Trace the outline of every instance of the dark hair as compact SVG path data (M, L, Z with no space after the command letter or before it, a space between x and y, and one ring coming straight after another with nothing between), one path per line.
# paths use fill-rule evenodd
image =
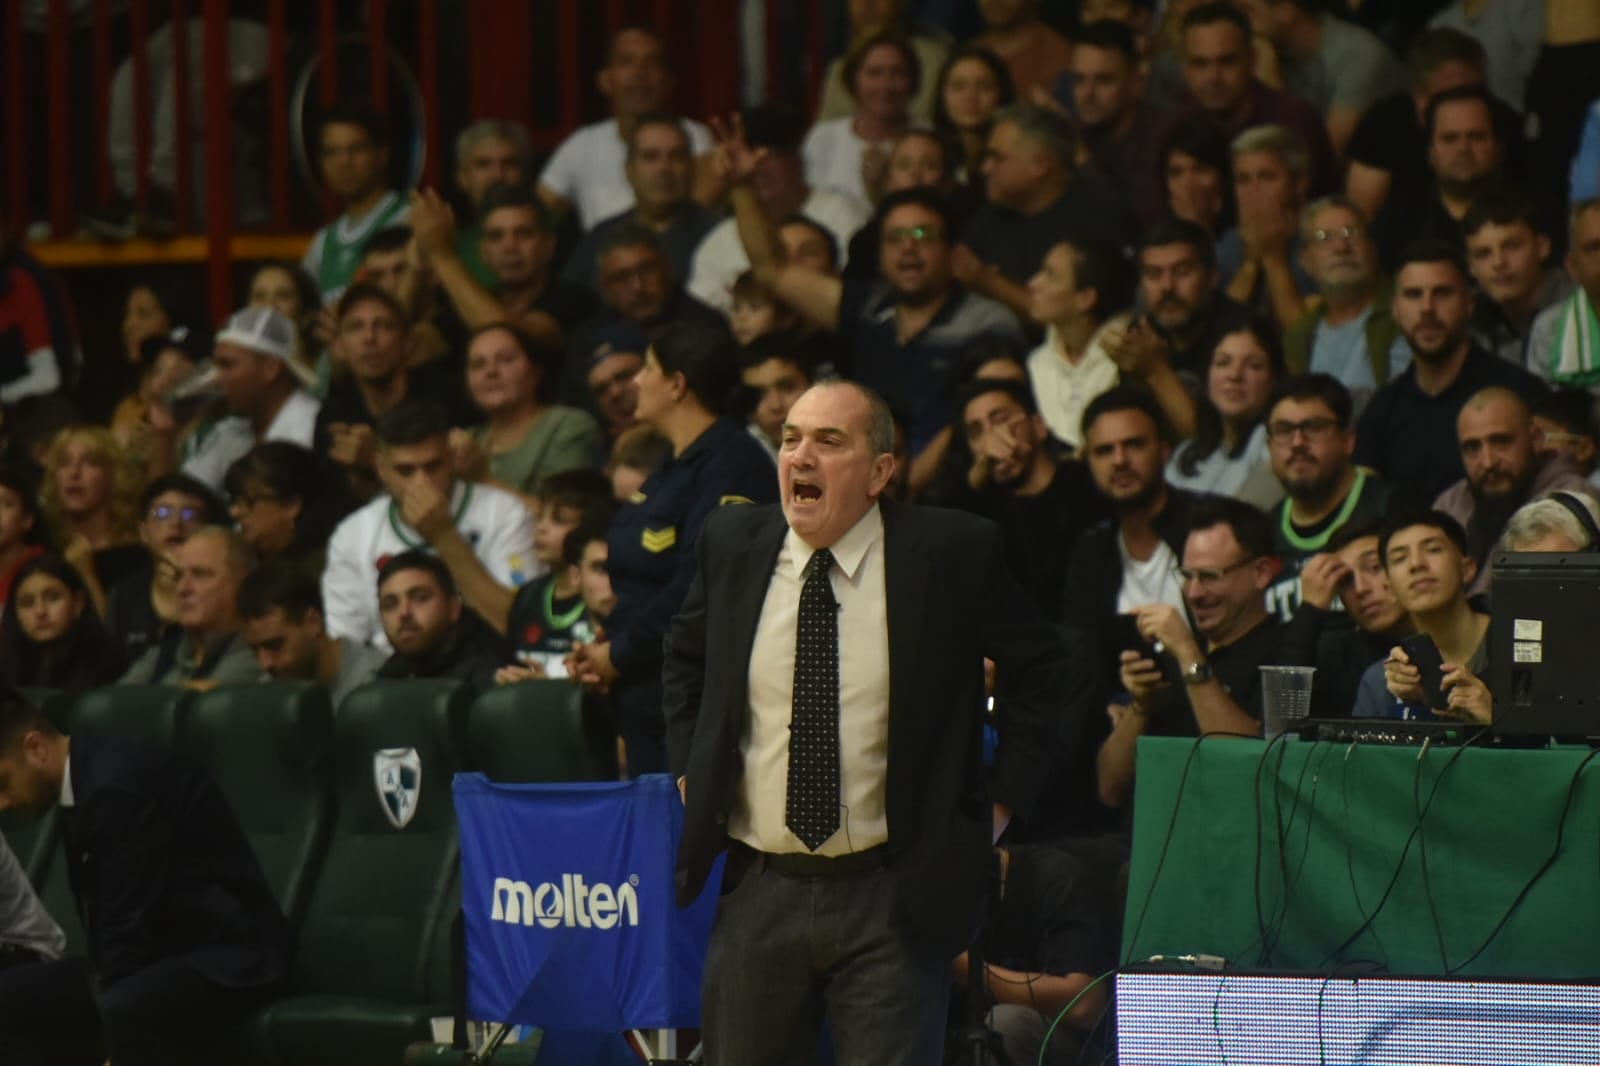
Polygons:
M416 445L436 438L447 437L452 427L450 417L443 406L433 401L407 398L377 419L376 432L379 442L385 447Z
M1176 452L1178 469L1185 476L1192 477L1198 472L1199 464L1212 456L1225 442L1226 428L1222 415L1210 398L1207 389L1202 389L1196 407L1196 429L1191 439ZM1211 353L1207 360L1207 373L1223 340L1234 333L1247 332L1256 340L1266 355L1275 382L1281 379L1285 371L1284 351L1276 327L1271 323L1258 318L1252 318L1238 323L1221 323L1213 332L1214 340ZM1236 459L1244 454L1250 442L1251 431L1240 434L1227 458ZM1257 419L1257 424L1271 409L1270 400Z
M140 366L146 370L152 369L163 352L174 350L180 352L191 364L198 364L209 357L212 348L211 337L187 326L180 326L169 332L146 337L140 342L138 356Z
M470 331L461 350L467 353L478 338L488 333L499 332L507 334L532 368L538 372L534 398L541 403L548 403L554 396L560 384L565 353L559 344L545 338L533 336L520 326L509 321L493 321L477 327Z
M0 753L10 754L28 732L37 731L49 737L60 736L60 729L43 713L42 709L8 683L5 687L0 687Z
M363 259L368 255L374 253L392 253L406 250L412 238L413 234L410 226L404 223L385 226L368 238L362 252Z
M646 128L658 126L673 129L683 138L686 147L693 155L693 145L681 117L667 112L649 112L636 117L632 131L626 141L625 152L627 158L632 159L639 133Z
M362 129L377 148L388 148L391 140L389 121L367 103L352 101L342 101L331 107L323 117L319 127L319 140L328 127L334 125L351 125Z
M816 335L789 330L781 330L755 338L740 351L739 360L741 370L753 368L774 359L790 363L804 374L808 383L815 383L818 368L829 358L828 342Z
M622 36L629 33L635 33L651 38L661 50L664 58L668 53L668 42L661 32L652 25L641 21L630 21L619 27L607 40L604 62L607 66L613 61L615 49Z
M1215 122L1204 116L1197 116L1193 119L1176 124L1162 143L1158 156L1156 179L1166 202L1167 195L1167 171L1173 154L1180 152L1217 172L1221 179L1223 206L1218 222L1219 228L1226 227L1235 214L1233 183L1229 178L1232 168L1231 139Z
M583 549L596 540L603 543L607 541L610 521L617 509L614 503L609 513L588 515L572 530L564 538L562 548L563 560L570 566L581 566Z
M323 304L323 297L320 285L300 263L284 259L272 259L260 263L252 273L252 279L263 271L269 269L281 270L289 276L296 290L300 300L303 314L309 314L322 308Z
M1435 134L1438 112L1444 106L1455 102L1477 101L1484 108L1488 128L1498 143L1500 139L1500 131L1495 121L1494 98L1483 85L1464 85L1439 92L1431 97L1426 107L1424 126L1426 141L1431 142Z
M1182 18L1181 28L1184 33L1194 28L1221 23L1229 23L1239 30L1248 46L1253 39L1253 31L1247 15L1227 0L1211 0L1192 9Z
M989 48L976 44L965 44L953 50L940 68L936 83L936 91L933 103L933 128L947 139L953 139L959 134L944 105L944 86L951 72L958 63L970 59L978 61L986 67L995 81L997 92L996 112L1016 100L1015 86L1009 66Z
M377 586L379 590L393 576L404 571L415 570L431 574L447 598L454 598L457 594L455 583L446 564L434 554L422 549L410 549L392 557L382 564L377 574Z
M319 578L302 567L280 560L262 563L244 578L237 595L237 611L242 620L262 619L273 610L280 610L292 620L299 621L304 619L308 611L315 610L320 616L325 614Z
M1082 436L1086 439L1093 424L1102 416L1127 411L1135 411L1143 414L1152 422L1159 440L1170 441L1172 436L1170 427L1164 412L1146 387L1132 384L1119 384L1096 397L1086 406L1082 418Z
M1027 374L1026 363L1028 352L1026 347L1007 337L990 333L983 333L968 341L961 349L958 356L955 379L958 385L963 385L978 378L980 370L988 363L1001 359L1015 362Z
M938 215L940 219L944 242L951 245L955 244L958 237L956 215L952 206L946 199L934 190L925 188L907 188L890 193L881 200L874 215L874 224L880 233L890 213L901 207L911 205L918 206Z
M611 482L605 475L595 470L584 467L559 472L549 475L540 482L538 496L541 504L578 509L586 515L604 503L614 501Z
M1233 497L1206 495L1198 498L1189 511L1188 533L1192 534L1226 524L1249 559L1271 557L1276 554L1271 523L1261 510L1242 500Z
M1394 274L1396 279L1406 266L1421 263L1447 263L1454 267L1464 281L1470 276L1460 248L1452 242L1440 239L1426 238L1409 242L1401 248L1395 265Z
M359 279L346 288L339 298L336 308L336 315L341 320L351 313L358 304L366 302L378 302L387 308L403 328L410 321L405 309L394 295L378 284L369 280Z
M1380 558L1387 570L1387 550L1392 538L1400 532L1413 527L1421 526L1434 529L1444 534L1463 556L1469 555L1467 536L1461 524L1450 515L1435 509L1411 508L1397 511L1387 516L1379 528Z
M181 473L172 473L156 478L145 487L139 499L140 519L144 518L145 514L159 496L169 492L181 494L201 501L205 514L205 525L226 525L230 523L228 511L222 500L213 489L191 476Z
M556 230L556 222L547 204L536 193L530 185L523 183L496 183L486 189L480 203L478 217L482 220L494 211L507 208L524 209L532 211L540 228L547 233Z
M1487 70L1487 56L1483 45L1474 37L1451 27L1432 27L1416 35L1405 54L1405 61L1413 87L1422 85L1431 74L1448 63L1458 63L1473 67L1481 72Z
M641 223L628 221L609 228L598 241L595 252L595 260L597 264L616 251L623 248L646 247L650 249L665 261L666 257L662 241L657 233Z
M1098 296L1091 314L1096 323L1105 321L1132 302L1136 284L1132 264L1121 250L1103 241L1089 237L1060 242L1068 248L1073 265L1075 287L1079 290L1093 289Z
M850 48L843 60L841 71L843 83L850 97L855 100L855 80L867 56L878 47L892 47L900 51L908 70L910 83L910 96L914 98L921 84L921 67L919 59L909 39L900 32L890 29L885 29L873 34Z
M744 396L737 343L726 325L718 320L672 322L658 333L651 346L658 364L667 376L682 374L688 389L699 403L714 415L731 414L740 408Z
M794 212L781 221L778 228L791 225L799 225L808 227L822 239L828 251L828 264L830 268L837 269L839 265L839 246L837 238L830 230L815 219L801 212Z
M0 488L8 489L16 495L23 511L34 519L31 527L23 533L21 539L23 543L41 545L46 544L47 530L39 506L38 496L40 477L39 473L31 464L13 457L0 458Z
M1327 406L1341 429L1349 429L1353 413L1353 403L1349 390L1340 380L1326 373L1301 373L1280 379L1273 390L1267 409L1269 415L1281 403L1287 400L1302 401L1319 401Z
M1566 432L1600 441L1595 422L1595 398L1587 389L1575 388L1562 388L1548 392L1534 408L1535 415L1553 421Z
M1544 234L1544 227L1532 202L1526 195L1509 189L1502 189L1488 192L1476 200L1462 219L1461 227L1463 235L1469 239L1487 225L1508 226L1521 222L1536 234Z
M1196 223L1169 215L1157 220L1147 228L1139 247L1141 262L1143 253L1153 248L1181 244L1187 245L1193 248L1203 267L1208 270L1217 269L1216 247L1212 236L1202 227Z
M742 112L746 141L751 148L765 148L771 151L791 155L799 151L805 132L804 126L799 117L789 110L769 104L745 108Z
M81 600L82 608L77 618L61 637L47 645L36 644L23 632L20 613L13 602L0 621L0 676L19 686L60 689L74 692L114 682L127 667L123 649L96 612L94 602L79 571L58 554L43 554L24 563L13 576L10 595L14 601L28 577L42 573L60 582Z
M957 408L957 421L964 421L965 408L974 400L991 393L1003 393L1015 401L1030 416L1038 413L1037 401L1028 383L1007 379L978 377L968 382L960 391Z
M1378 516L1362 520L1351 520L1335 528L1326 541L1324 551L1334 553L1342 550L1357 541L1366 537L1375 537L1379 535L1382 521Z
M1126 23L1116 19L1098 19L1082 25L1073 37L1074 46L1087 46L1118 53L1131 65L1137 67L1140 59L1137 40L1131 27Z
M281 501L299 501L300 509L294 520L294 535L284 555L291 557L306 557L322 552L340 521L357 506L345 479L336 471L327 457L288 441L267 441L259 444L229 466L224 479L225 490L232 499L246 495L250 484L256 484Z

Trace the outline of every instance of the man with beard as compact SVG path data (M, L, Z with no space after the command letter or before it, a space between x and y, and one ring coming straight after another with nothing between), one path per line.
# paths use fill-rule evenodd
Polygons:
M1469 398L1483 389L1498 385L1508 388L1535 407L1546 388L1536 377L1473 345L1468 329L1473 303L1467 272L1456 247L1444 241L1417 242L1402 252L1392 312L1415 357L1407 371L1376 392L1358 423L1355 462L1379 473L1393 485L1397 498L1407 500L1432 499L1464 474L1460 454L1454 442L1456 417Z
M931 481L949 444L960 355L978 337L991 336L1013 343L1018 351L1026 349L1018 319L1002 305L962 289L953 274L954 218L948 204L928 189L905 189L882 199L876 215L880 231L879 275L869 282L847 281L787 258L750 185L765 152L747 145L737 117L731 129L719 128L718 164L733 184L731 198L741 238L757 280L814 327L838 334L841 344L845 375L871 388L905 416L912 456L911 486L914 492Z
M974 461L968 480L974 494L964 507L993 521L1000 527L1011 571L1052 621L1061 621L1061 595L1069 554L1080 533L1107 515L1109 508L1082 461L1054 461L1046 445L1050 436L1027 384L1006 379L978 378L964 390L960 420Z
M1301 215L1301 260L1321 296L1285 333L1285 360L1292 370L1325 373L1339 380L1349 390L1353 408L1359 414L1374 391L1410 365L1412 351L1393 320L1387 286L1379 281L1376 248L1365 218L1353 201L1339 195L1314 201Z
M1476 201L1499 186L1502 179L1503 149L1495 123L1492 97L1482 87L1469 85L1439 93L1428 104L1425 123L1428 163L1434 178L1433 184L1419 187L1412 195L1391 195L1375 219L1375 234L1384 265L1390 268L1397 266L1399 251L1409 242L1421 239L1443 240L1464 251L1463 220Z
M1335 379L1325 374L1305 374L1288 378L1278 385L1268 408L1267 433L1273 472L1287 495L1271 514L1275 552L1284 565L1267 592L1267 609L1287 624L1303 602L1302 571L1314 555L1327 552L1334 536L1346 525L1372 521L1386 513L1390 498L1390 488L1376 475L1351 464L1357 438L1351 428L1352 407L1350 393Z
M1557 453L1539 453L1537 446L1537 430L1529 406L1512 391L1494 386L1471 396L1457 418L1457 435L1466 476L1439 495L1433 507L1459 521L1467 532L1467 552L1479 569L1468 590L1470 596L1488 591L1490 575L1487 556L1495 548L1512 515L1526 502L1559 490L1600 498L1572 459Z

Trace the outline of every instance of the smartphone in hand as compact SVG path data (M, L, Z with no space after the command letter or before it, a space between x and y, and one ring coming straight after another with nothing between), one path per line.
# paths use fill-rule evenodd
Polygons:
M1428 706L1435 710L1448 709L1448 698L1442 687L1443 661L1442 656L1435 642L1427 634L1419 633L1401 642L1400 646L1420 675L1420 683Z

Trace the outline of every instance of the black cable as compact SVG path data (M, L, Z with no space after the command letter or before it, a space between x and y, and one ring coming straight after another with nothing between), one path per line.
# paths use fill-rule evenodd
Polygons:
M1350 760L1360 746L1359 742L1352 742L1347 749L1343 764L1341 796L1343 805L1344 821L1344 837L1347 878L1358 914L1365 920L1370 923L1372 917L1367 912L1361 899L1360 890L1354 876L1352 840L1354 837L1350 815L1348 780ZM1379 951L1386 958L1386 952L1375 930L1371 933Z
M1258 937L1232 956L1241 961L1260 945L1263 949L1257 965L1269 966L1270 951L1288 918L1290 877L1288 862L1288 831L1292 828L1299 809L1300 798L1304 791L1304 777L1312 769L1312 756L1308 756L1302 767L1287 825L1284 821L1281 801L1277 803L1275 820L1278 846L1280 881L1282 891L1272 919L1268 921L1262 910L1261 873L1261 770L1270 755L1271 746L1288 736L1280 733L1268 746L1257 766L1254 802L1256 814L1255 849L1253 883L1257 916ZM1321 765L1330 749L1324 748L1321 759L1317 763L1317 775L1313 777L1313 801ZM1309 852L1309 822L1307 832L1307 846L1296 869L1296 878ZM1279 766L1286 749L1279 750Z
M1270 941L1263 946L1264 965L1270 965L1271 950L1275 947L1289 916L1293 886L1298 883L1309 855L1316 793L1319 786L1322 766L1332 750L1332 746L1324 746L1319 754L1307 756L1297 783L1287 825L1283 822L1281 802L1278 807L1278 843L1280 858L1281 898ZM1307 801L1308 816L1306 821L1299 860L1295 865L1292 877L1289 868L1289 836L1299 811L1306 773L1312 770L1312 757L1317 759L1312 777L1311 793Z

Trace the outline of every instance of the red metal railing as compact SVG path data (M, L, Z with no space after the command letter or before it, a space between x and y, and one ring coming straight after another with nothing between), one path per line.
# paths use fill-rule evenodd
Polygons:
M634 20L654 25L666 38L679 78L676 105L697 118L736 107L739 83L741 0L605 0L597 6L574 0L476 0L463 6L430 0L367 0L360 6L328 0L305 6L267 0L263 16L268 38L264 143L268 157L265 207L271 232L305 231L317 220L297 217L290 108L293 18L319 64L313 94L321 107L332 106L340 92L340 41L355 32L366 42L370 100L380 112L394 105L396 88L387 56L397 53L396 39L415 42L401 58L414 73L421 98L422 181L435 187L451 173L441 113L520 120L537 148L552 149L567 132L603 110L593 79L608 37ZM83 208L75 175L88 168L87 193L103 205L117 192L107 145L116 62L115 18L125 11L133 119L134 204L150 209L153 117L168 75L174 97L174 207L179 231L205 235L210 307L220 316L231 303L232 167L229 0L92 1L87 37L75 37L70 0L49 0L43 28L25 24L23 3L0 1L5 129L0 141L12 161L47 153L48 177L41 190L25 164L6 167L4 222L17 235L30 223L30 193L41 194L50 226L58 240L76 232ZM193 219L195 160L194 120L189 104L196 77L203 90L205 213ZM771 66L794 62L795 44L782 40L781 0L765 0ZM440 18L464 19L469 63L456 58L442 73ZM172 33L170 76L152 66L150 36L158 26ZM816 54L805 57L804 100L784 101L807 110L814 101L823 63ZM820 48L821 4L807 2L803 50ZM48 145L28 143L28 119L42 113L48 117ZM88 79L74 86L74 41L87 42ZM194 56L187 23L199 18L203 48ZM93 136L89 159L71 133L83 127ZM43 55L43 78L29 77L29 58Z

